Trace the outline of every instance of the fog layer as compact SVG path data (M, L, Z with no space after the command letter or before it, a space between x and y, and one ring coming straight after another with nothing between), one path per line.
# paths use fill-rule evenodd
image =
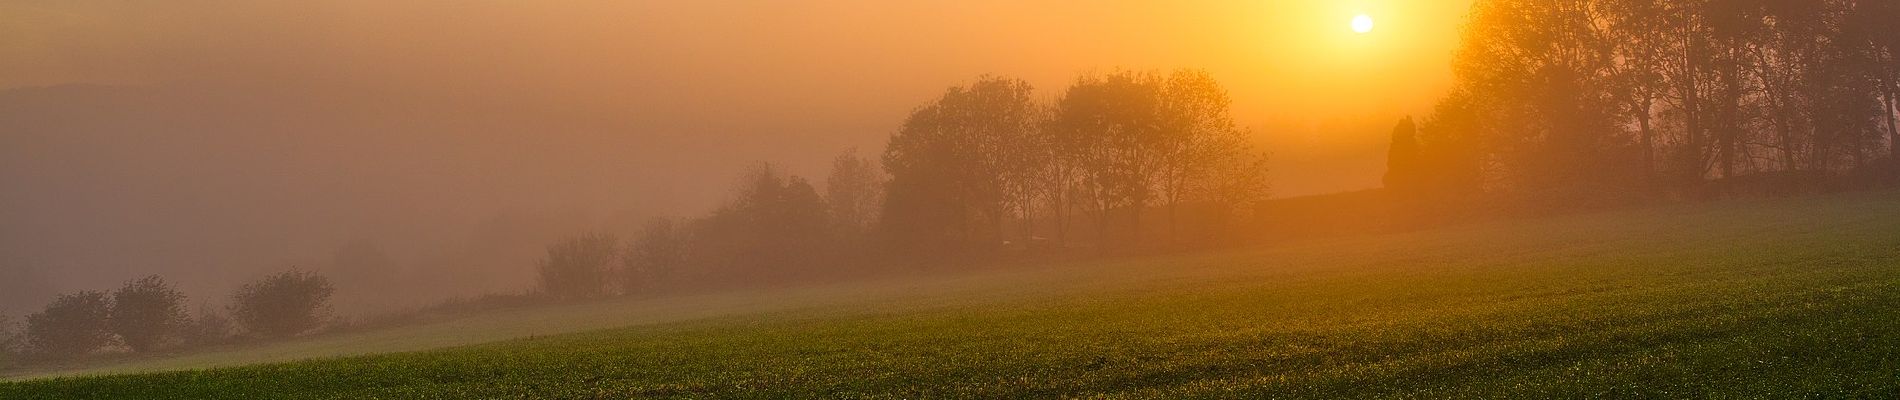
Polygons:
M1444 90L1457 19L1469 2L1308 1L1130 3L975 1L703 1L499 1L153 2L24 0L0 5L0 157L0 312L23 313L63 290L104 289L145 274L164 274L199 301L217 305L236 283L292 266L323 271L337 279L339 306L346 313L410 306L448 296L526 289L542 244L580 230L623 231L646 216L698 213L711 207L751 161L773 161L800 175L816 175L838 153L855 146L875 154L906 114L947 87L986 74L1022 77L1050 98L1080 72L1133 68L1202 68L1233 90L1236 117L1274 154L1275 194L1284 196L1377 186L1386 131L1400 115L1423 113ZM1375 35L1352 35L1345 21L1362 11L1381 18ZM336 259L367 260L377 267L338 268Z

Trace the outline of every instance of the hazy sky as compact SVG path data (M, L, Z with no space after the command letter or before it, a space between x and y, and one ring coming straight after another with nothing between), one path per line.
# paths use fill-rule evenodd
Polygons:
M699 213L724 196L731 179L749 162L774 161L819 180L829 159L852 146L875 152L908 112L954 85L987 73L1027 79L1050 99L1078 73L1119 69L1205 68L1232 90L1236 116L1272 150L1277 196L1377 187L1388 128L1402 115L1424 113L1449 84L1449 59L1468 0L1256 1L418 1L240 1L0 0L0 89L0 188L0 249L15 267L32 264L58 290L101 287L152 271L194 278L252 275L291 264L318 265L340 243L371 240L405 263L420 266L466 263L450 249L498 239L468 232L542 222L524 242L574 229L620 226L650 214ZM486 291L524 278L538 242L504 256L482 257L496 272L472 284ZM1347 22L1360 12L1376 18L1370 34L1353 34ZM187 286L201 291L227 290L221 281ZM112 86L37 88L72 84Z

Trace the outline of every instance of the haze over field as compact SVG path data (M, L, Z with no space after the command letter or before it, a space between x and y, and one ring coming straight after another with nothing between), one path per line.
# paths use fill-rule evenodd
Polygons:
M954 85L987 73L1023 78L1051 99L1079 73L1125 69L1203 68L1232 92L1234 119L1270 152L1276 197L1378 187L1390 122L1427 111L1450 85L1449 61L1468 1L1311 1L1108 3L1073 1L887 1L185 2L55 1L23 0L0 5L0 123L0 275L0 312L23 314L58 292L109 286L147 273L165 274L199 299L216 303L235 283L292 265L325 271L341 248L370 248L386 254L400 279L434 283L399 298L339 295L342 312L427 302L449 295L525 290L542 244L583 228L622 230L649 216L701 213L727 196L727 188L751 161L773 161L805 176L821 174L833 155L856 146L874 154L909 112ZM1378 35L1356 35L1345 22L1361 13L1380 15ZM328 271L349 294L364 271Z
M0 398L1180 398L1900 397L1900 173L1900 0L1287 0L1144 2L1045 1L465 0L210 1L0 0Z

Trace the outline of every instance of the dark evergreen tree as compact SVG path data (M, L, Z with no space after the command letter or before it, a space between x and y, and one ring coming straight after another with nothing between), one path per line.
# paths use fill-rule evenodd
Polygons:
M1412 118L1406 117L1399 122L1393 130L1388 151L1387 170L1383 178L1384 187L1395 195L1408 196L1417 192L1422 184L1421 177L1424 173L1420 160L1420 151L1417 139L1417 128Z

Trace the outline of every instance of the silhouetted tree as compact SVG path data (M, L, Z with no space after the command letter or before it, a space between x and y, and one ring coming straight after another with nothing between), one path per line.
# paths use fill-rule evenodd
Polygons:
M618 239L608 234L591 233L568 238L548 246L546 256L539 264L540 287L542 292L554 297L567 299L600 297L608 294L613 281L609 279L618 249Z
M1735 194L1733 186L1754 176L1780 174L1777 185L1814 185L1845 173L1871 167L1882 145L1894 155L1900 132L1895 122L1896 65L1892 48L1900 10L1889 1L1825 0L1790 2L1743 0L1588 0L1578 1L1482 0L1475 4L1456 63L1458 107L1478 117L1456 129L1475 136L1485 180L1506 192L1558 194L1558 198L1588 197L1630 188L1668 188L1677 193Z
M1159 104L1162 126L1153 148L1160 153L1153 180L1157 199L1167 213L1169 237L1176 238L1179 228L1179 208L1183 202L1195 200L1196 187L1218 188L1253 187L1257 178L1264 179L1264 165L1257 165L1247 160L1251 146L1247 143L1246 132L1236 126L1231 115L1231 101L1225 89L1204 70L1180 70L1168 75ZM1252 190L1211 190L1205 200L1228 206L1241 199L1227 197ZM1242 166L1259 167L1262 171L1247 171L1236 169ZM1218 218L1226 218L1226 213L1221 213Z
M1418 191L1426 197L1438 200L1469 198L1483 193L1485 189L1481 143L1484 132L1484 117L1475 105L1471 93L1462 91L1456 91L1435 106L1433 114L1417 126L1418 170L1413 174L1420 184Z
M1125 209L1131 234L1138 229L1139 211L1151 200L1156 174L1163 159L1164 113L1161 107L1166 81L1155 73L1125 71L1103 75L1086 75L1077 79L1057 101L1049 125L1063 159L1074 164L1076 189L1095 226L1098 245L1109 242L1114 212Z
M159 347L176 338L187 317L183 308L184 295L168 285L159 276L153 275L126 283L112 294L113 301L109 320L111 331L119 336L127 347L138 352L145 352Z
M774 165L767 163L756 166L742 179L733 200L699 222L693 238L696 256L718 279L743 283L775 283L823 272L818 268L828 264L836 253L826 205L813 187L801 177L782 175Z
M221 343L230 338L234 330L234 324L227 316L208 306L201 305L193 317L179 330L186 345L198 346Z
M1209 172L1204 179L1197 179L1189 188L1192 198L1209 203L1215 213L1208 231L1211 236L1218 239L1231 237L1232 221L1247 215L1269 196L1271 187L1267 175L1267 154L1249 154L1236 151L1226 151L1210 161Z
M1475 4L1454 69L1462 85L1476 95L1474 105L1484 108L1485 123L1497 128L1482 141L1492 153L1499 177L1509 191L1544 201L1565 201L1619 191L1634 181L1628 175L1640 175L1625 159L1635 159L1631 136L1617 117L1624 114L1623 86L1610 79L1616 67L1608 36L1603 33L1597 8L1586 2L1555 2L1524 0L1490 0Z
M685 268L687 239L676 221L669 218L655 218L646 223L629 244L622 258L623 287L629 294L654 290L658 286L676 277L677 272Z
M232 297L231 316L244 330L252 334L268 337L286 337L298 335L321 326L328 307L328 300L335 290L328 279L316 274L293 269L268 276L258 281L245 284Z
M0 368L5 368L10 366L16 355L22 351L21 347L22 343L20 329L15 321L7 315L0 315Z
M938 100L914 112L892 141L884 162L892 177L887 192L883 234L901 247L927 253L977 249L1013 241L1004 227L1013 222L1020 230L1015 239L1036 240L1039 219L1050 221L1058 242L1067 243L1071 209L1085 209L1093 221L1097 245L1109 244L1112 231L1138 240L1142 210L1155 206L1166 208L1171 238L1178 225L1178 207L1186 202L1226 199L1208 193L1239 193L1253 190L1220 191L1207 188L1252 186L1230 184L1264 176L1255 172L1221 177L1252 154L1251 145L1231 117L1231 102L1225 90L1204 71L1182 70L1167 74L1128 71L1081 76L1051 107L1040 106L1031 100L1031 88L1020 80L986 77L967 87L954 87Z
M884 181L874 162L859 156L854 149L838 156L833 162L825 183L825 203L829 207L832 220L843 231L854 236L864 233L875 223L880 211Z
M1661 144L1656 125L1658 103L1668 93L1669 83L1667 68L1674 41L1680 36L1671 31L1671 22L1667 15L1669 3L1652 0L1605 0L1597 5L1599 22L1606 26L1602 31L1615 56L1609 79L1623 90L1619 99L1626 117L1635 121L1642 158L1642 170L1646 183L1653 184L1658 165L1657 148Z
M1866 37L1874 67L1877 85L1876 91L1880 93L1882 101L1880 113L1886 124L1888 140L1888 157L1892 168L1900 169L1900 25L1892 22L1900 19L1900 3L1889 1L1858 1L1845 19L1846 30Z
M1019 130L1004 131L994 139L996 147L989 156L997 169L1001 195L1002 215L996 223L1001 227L1009 218L1015 218L1018 230L1013 241L1006 232L998 231L996 237L1022 244L1025 249L1034 247L1039 238L1036 232L1038 218L1058 217L1055 209L1046 217L1038 213L1045 207L1050 207L1050 201L1055 200L1064 184L1052 181L1052 174L1058 173L1061 165L1056 153L1054 138L1045 130L1047 115L1045 108L1031 103L1033 115ZM1053 219L1056 224L1064 223L1059 219Z
M1233 166L1252 163L1239 161L1252 156L1245 131L1237 128L1230 114L1231 102L1225 90L1207 72L1183 69L1169 74L1127 71L1080 77L1056 102L1047 126L1055 160L1064 163L1059 169L1067 173L1094 220L1098 243L1109 241L1116 211L1124 213L1129 239L1138 238L1142 210L1157 205L1167 210L1170 238L1177 232L1178 206L1187 201L1222 199L1221 195L1196 199L1196 193L1237 193L1206 189L1262 177L1261 173L1234 170Z
M85 355L109 344L113 338L109 327L110 301L104 293L93 291L84 291L60 295L42 311L27 316L26 339L32 350L48 355L66 357Z
M892 138L882 162L890 176L880 226L885 238L907 252L940 254L992 247L1001 241L1003 222L1012 203L1009 180L1034 175L1015 170L1031 166L1017 160L1023 142L1037 131L1040 115L1030 96L1032 88L1021 80L985 76L971 85L953 87L935 101L913 112Z
M1400 121L1393 130L1388 152L1387 171L1383 178L1384 186L1389 192L1401 195L1408 195L1416 191L1420 184L1421 166L1416 124L1408 117Z

